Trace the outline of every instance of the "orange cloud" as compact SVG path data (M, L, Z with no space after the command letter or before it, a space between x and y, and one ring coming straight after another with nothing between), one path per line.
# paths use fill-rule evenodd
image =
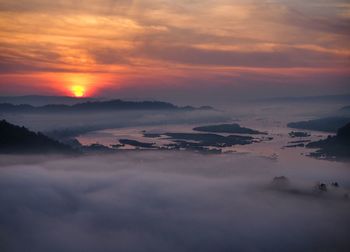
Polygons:
M171 1L147 0L143 1L87 0L80 3L64 0L57 3L47 0L0 0L0 73L3 79L8 77L19 86L43 86L48 93L57 90L61 93L71 92L68 87L79 81L86 89L87 95L93 95L111 86L118 88L121 83L130 83L137 79L142 81L155 80L162 84L170 79L188 79L189 86L192 79L193 71L209 73L220 81L220 76L227 76L233 73L249 72L274 76L280 74L293 76L320 73L338 74L338 72L349 73L350 38L349 5L340 0L307 2L299 0L291 1L228 1L224 0L212 1ZM34 79L41 81L45 79L47 84L34 84ZM2 90L6 89L6 81L2 81Z

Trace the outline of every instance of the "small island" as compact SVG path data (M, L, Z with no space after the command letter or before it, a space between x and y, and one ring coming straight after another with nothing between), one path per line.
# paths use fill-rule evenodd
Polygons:
M303 138L310 137L311 135L310 133L306 132L295 131L291 131L289 134L290 137L293 138Z
M238 124L234 123L232 124L225 124L211 125L196 127L192 129L195 131L205 132L220 133L240 134L261 134L265 135L268 133L262 132L248 128L242 127Z
M139 148L156 148L154 143L149 143L141 142L136 140L126 139L119 139L120 144L125 145L129 145Z
M169 137L177 142L181 145L203 147L203 146L220 147L230 147L236 145L242 145L251 144L254 139L249 136L240 136L234 135L224 136L216 134L202 133L167 133L163 134Z

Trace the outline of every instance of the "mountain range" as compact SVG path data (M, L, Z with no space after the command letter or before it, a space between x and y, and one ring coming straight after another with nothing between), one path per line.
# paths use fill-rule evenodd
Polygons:
M71 105L61 104L51 104L40 106L35 106L27 104L22 104L0 103L0 112L6 113L7 112L72 112L97 111L126 110L193 110L197 109L202 110L208 110L213 109L208 106L204 106L197 108L190 106L181 107L174 105L170 103L158 101L125 101L118 99L117 100L101 101L89 101L75 104Z

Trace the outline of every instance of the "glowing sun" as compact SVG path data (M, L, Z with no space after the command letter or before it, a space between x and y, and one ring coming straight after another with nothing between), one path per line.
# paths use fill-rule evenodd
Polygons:
M77 97L82 97L84 96L86 91L84 87L79 85L75 85L71 87L71 90L74 96Z
M60 78L60 82L65 83L63 87L64 87L65 96L66 95L76 97L78 98L83 97L89 97L95 93L96 87L100 82L100 78L96 77L95 75L84 73L64 73Z

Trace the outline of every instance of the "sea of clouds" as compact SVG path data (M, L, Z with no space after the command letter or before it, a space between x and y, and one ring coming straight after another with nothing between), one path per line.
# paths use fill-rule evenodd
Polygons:
M350 243L348 237L350 230L350 201L336 194L312 194L312 189L317 181L331 182L336 181L340 183L342 192L350 188L349 170L346 164L322 161L310 159L301 164L240 154L206 155L187 152L135 151L109 155L66 157L1 156L0 167L0 251L6 251L66 252L129 251L216 251L349 251ZM286 175L298 193L293 193L270 187L274 176Z

